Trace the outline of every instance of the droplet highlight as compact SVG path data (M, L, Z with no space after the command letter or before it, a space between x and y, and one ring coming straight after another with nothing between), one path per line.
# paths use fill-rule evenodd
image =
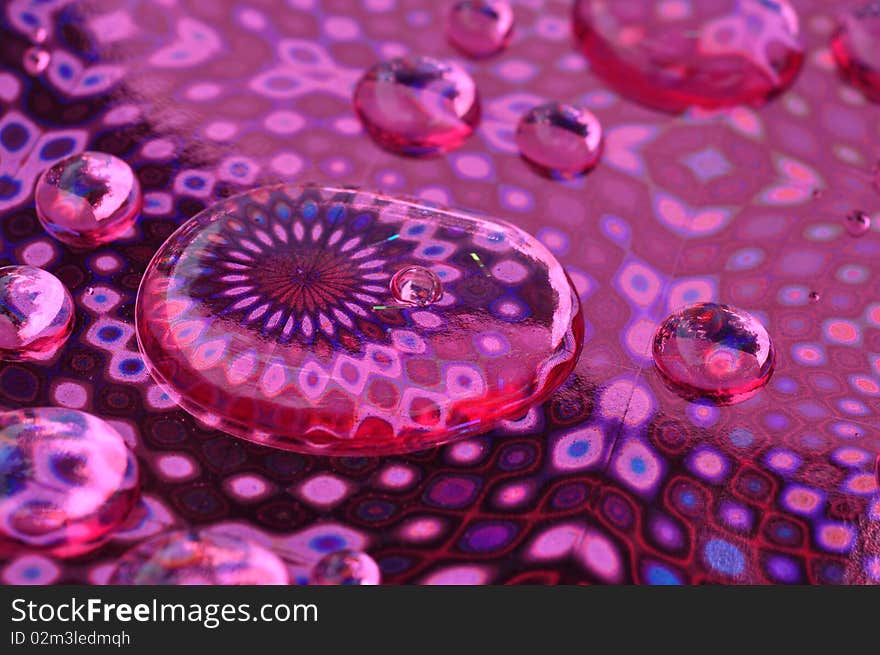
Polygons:
M288 585L290 581L286 566L276 554L261 545L237 536L208 529L196 530L179 530L161 534L139 544L130 550L118 560L109 580L110 585Z
M855 210L846 215L845 220L845 226L849 235L853 237L859 237L863 236L869 232L871 228L871 217L863 211L859 210Z
M571 179L586 173L596 166L601 156L603 145L603 133L601 123L591 112L574 106L552 102L533 108L520 119L515 135L515 139L521 156L536 171L542 175L555 179Z
M310 583L314 585L380 585L381 573L376 562L368 554L359 551L341 550L325 555L314 567L310 576Z
M684 308L667 317L657 330L653 342L653 360L656 369L667 384L678 393L689 400L706 399L719 404L732 404L746 400L767 384L772 374L775 356L770 337L763 325L749 313L726 305L711 303L699 303Z
M592 70L623 95L650 107L664 111L680 112L692 107L713 109L745 104L761 104L787 88L797 76L804 58L798 16L788 0L720 0L716 2L610 2L606 0L576 0L573 17L573 29L581 49L590 61Z
M10 266L0 268L0 360L14 361L51 359L66 342L73 330L75 321L74 303L68 291L57 277L39 268L28 266Z
M378 145L394 153L412 156L423 156L449 152L458 148L473 132L480 119L480 103L475 83L468 73L456 64L427 57L404 57L377 64L368 70L357 83L354 94L354 108L365 129Z
M26 49L23 55L22 65L25 72L33 76L41 75L48 67L51 62L51 56L50 52L40 47L35 46Z
M0 413L0 558L37 552L59 557L77 556L101 546L105 540L127 517L138 497L138 466L133 454L117 431L102 419L83 412L64 408L40 407Z
M390 286L392 294L397 302L407 305L423 307L438 301L442 296L443 291L441 282L437 274L427 268L420 266L408 266L396 272L391 279Z
M831 49L842 75L853 85L862 91L866 98L875 102L880 102L880 33L880 1L868 3L845 14L831 42Z
M808 299L810 303L814 304L817 303L821 300L821 294L815 291L811 291L808 295Z
M130 166L124 161L110 154L86 151L62 160L43 172L36 183L35 200L38 219L49 234L68 245L80 248L92 248L118 238L134 225L142 205L142 195L139 182Z
M514 13L509 3L504 0L462 0L452 5L447 14L446 27L447 40L462 53L472 58L482 58L491 56L503 50L511 39L514 27Z
M417 450L488 431L507 418L515 418L547 397L572 372L582 347L583 321L577 294L560 264L539 241L508 223L351 189L278 185L254 190L210 207L183 225L159 250L145 272L137 298L135 320L138 341L152 375L187 411L234 435L276 448L329 455L371 456Z

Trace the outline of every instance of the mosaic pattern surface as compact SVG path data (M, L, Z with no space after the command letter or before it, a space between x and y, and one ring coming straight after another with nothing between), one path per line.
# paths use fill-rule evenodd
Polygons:
M77 306L76 330L56 361L0 364L0 406L54 405L91 411L107 420L133 443L142 466L143 501L111 543L89 556L65 562L33 553L3 561L0 578L11 583L105 582L117 557L133 544L173 526L225 528L276 550L299 581L325 553L344 547L373 555L387 583L880 583L880 505L875 466L880 447L880 303L878 296L880 197L871 176L880 154L880 109L839 77L829 46L838 14L861 3L795 0L805 47L804 67L790 89L765 107L662 115L622 99L597 78L571 42L569 1L529 0L514 3L517 25L509 47L498 56L477 62L461 60L442 35L443 5L419 0L254 0L208 3L192 0L5 3L0 44L0 263L43 266L69 286ZM510 221L535 235L566 267L580 295L587 329L579 367L553 397L490 435L406 456L332 459L280 452L236 439L190 419L148 378L133 335L134 296L149 259L175 228L209 204L255 185L282 181L356 185L474 210ZM378 149L362 130L350 106L351 89L365 66L406 53L454 59L472 73L481 94L484 116L474 136L448 157L405 160ZM766 324L777 350L776 373L767 388L745 403L722 408L685 401L669 391L651 368L650 343L655 328L671 310L698 301L726 302L745 309ZM134 229L118 241L83 254L46 236L34 215L32 185L45 166L82 149L110 152L132 164L144 191L144 212ZM517 155L512 131L524 110L548 100L584 105L603 122L606 140L602 163L585 178L559 183L536 175ZM51 62L38 77L25 73L21 61L36 27L45 25ZM870 232L853 239L842 221L855 208L874 217ZM665 0L653 21L689 8L697 0Z

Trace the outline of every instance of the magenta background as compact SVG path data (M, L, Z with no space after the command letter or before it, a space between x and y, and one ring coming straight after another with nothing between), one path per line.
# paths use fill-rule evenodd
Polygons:
M515 2L516 32L507 51L478 64L461 59L442 37L442 3L403 0L198 2L193 1L12 2L4 3L0 100L0 133L10 122L23 127L28 139L16 148L0 143L1 263L34 263L62 277L78 304L78 329L53 365L0 364L0 404L7 407L61 404L81 408L113 421L133 444L143 467L144 500L128 526L95 554L65 564L36 554L3 563L1 577L8 583L103 582L115 557L133 543L170 525L230 525L279 550L299 577L324 551L344 545L364 548L377 559L389 583L624 582L880 582L880 503L874 469L880 446L880 303L878 299L880 199L869 175L880 154L880 109L838 79L828 48L837 13L856 3L795 0L808 53L794 88L764 108L669 116L642 108L609 92L571 45L568 2ZM132 360L137 358L131 318L137 283L151 255L178 224L223 195L275 180L341 183L409 195L504 218L535 234L567 267L580 293L588 330L577 374L548 402L494 434L410 456L338 460L274 452L213 431L173 408ZM359 127L348 100L360 70L382 58L405 53L427 54L461 61L475 78L483 100L483 124L463 148L443 158L401 159L377 149ZM700 299L740 305L763 319L777 347L777 371L767 390L743 404L722 409L689 404L665 389L650 366L648 339L670 309ZM76 253L45 235L35 218L30 190L37 174L58 156L86 148L113 152L133 164L147 196L136 234L90 253ZM547 99L584 104L604 122L607 144L601 165L584 179L560 184L535 175L514 151L512 133L520 113ZM40 79L29 78L20 67L28 11L46 24L54 63ZM857 207L875 216L873 231L858 240L846 235L842 216ZM122 336L108 343L98 333L104 325L118 325ZM204 83L218 85L209 100L192 99Z

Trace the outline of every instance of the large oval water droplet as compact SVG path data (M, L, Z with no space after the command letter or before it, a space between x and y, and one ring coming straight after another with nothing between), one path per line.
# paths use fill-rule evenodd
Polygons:
M507 46L512 35L514 24L514 14L507 0L460 0L451 7L447 15L446 34L450 43L467 56L475 58L488 57L501 51Z
M419 156L448 152L457 148L472 134L480 119L480 103L475 83L468 73L455 64L427 57L405 57L379 63L368 70L357 83L354 94L354 107L364 127L375 141L385 149L400 154Z
M29 266L9 266L0 268L0 359L11 360L47 360L54 356L65 343L72 332L75 320L74 304L70 294L58 278L42 269Z
M712 303L699 303L684 308L667 317L658 329L653 342L653 356L655 367L669 386L687 399L704 398L720 404L730 404L740 402L752 396L769 381L774 365L774 352L770 338L763 325L747 312L724 305Z
M805 55L800 41L798 16L787 0L720 0L716 2L610 2L606 0L577 0L574 12L574 31L583 51L590 60L592 69L624 95L648 106L677 113L693 106L716 108L744 104L759 104L788 87L797 75Z
M862 91L867 98L880 103L880 37L880 2L871 2L845 14L831 44L832 51L842 73L850 82Z
M359 551L341 550L326 555L315 565L310 576L310 583L314 585L379 585L381 578L381 572L375 561L367 554Z
M0 559L22 553L44 552L58 557L76 556L101 546L106 537L125 520L138 497L138 466L133 454L117 431L104 421L84 412L62 408L40 407L0 413Z
M286 567L277 555L256 543L228 534L206 530L180 530L161 534L137 545L118 560L109 581L113 585L289 585L289 575Z
M35 199L37 215L44 228L57 239L75 247L91 248L116 239L134 225L142 204L142 195L139 182L130 166L122 160L112 155L98 152L83 152L71 156L55 164L40 176L35 186Z
M515 136L521 156L539 173L555 179L569 179L588 172L598 163L603 147L602 127L598 119L589 111L569 105L552 102L533 108L521 118Z
M285 449L320 453L373 455L415 450L486 431L545 399L572 371L582 345L583 324L578 297L561 266L540 242L512 225L350 189L278 186L255 190L209 208L186 223L159 250L145 273L137 298L136 327L141 348L154 376L189 412L243 438ZM442 283L443 297L426 306L399 307L389 285L393 275L411 265L430 270Z

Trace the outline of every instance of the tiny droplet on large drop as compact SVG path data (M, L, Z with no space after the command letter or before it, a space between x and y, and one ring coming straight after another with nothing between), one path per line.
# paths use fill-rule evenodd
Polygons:
M405 305L420 306L427 306L439 300L442 296L443 291L441 282L437 274L428 268L420 266L407 266L396 272L391 278L390 287L392 294L397 301Z
M480 103L475 83L468 73L456 64L428 57L401 57L377 64L365 72L356 85L353 101L356 113L367 131L377 144L394 153L412 156L425 156L448 152L458 148L473 132L480 119Z
M127 231L135 222L142 206L142 194L138 179L129 165L124 161L110 154L87 151L70 156L53 165L38 177L35 189L35 200L38 219L49 234L69 245L80 248L91 248L114 240Z
M75 321L74 303L67 289L57 277L39 268L28 266L10 266L0 268L0 360L46 360L52 358L65 343L73 330Z
M763 325L749 313L726 305L711 303L697 303L676 311L664 320L655 334L652 352L655 367L669 387L689 400L706 399L719 404L732 404L748 399L769 382L774 366L774 350L769 335Z

